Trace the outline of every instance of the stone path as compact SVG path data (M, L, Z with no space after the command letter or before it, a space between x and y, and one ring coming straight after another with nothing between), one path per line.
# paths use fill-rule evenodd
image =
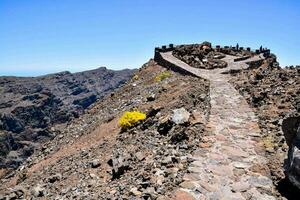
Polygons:
M245 100L232 85L228 82L230 75L221 73L233 69L239 69L248 68L246 62L261 59L259 55L248 60L239 62L233 62L234 56L228 56L223 59L228 63L228 68L211 70L197 69L192 67L172 56L172 52L160 53L164 59L196 75L210 80L211 112L208 127L211 131L211 135L207 137L203 138L203 142L199 144L199 148L194 154L192 158L194 160L189 167L189 173L184 176L184 182L180 185L181 191L192 197L189 199L202 199L229 200L233 199L237 200L250 199L269 200L277 199L272 195L274 187L270 178L268 178L269 172L267 165L267 161L264 156L264 150L261 145L260 130L257 123L257 118Z

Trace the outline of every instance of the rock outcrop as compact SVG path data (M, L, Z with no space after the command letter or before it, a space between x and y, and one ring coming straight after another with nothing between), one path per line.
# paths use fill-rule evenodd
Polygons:
M58 125L63 124L80 115L92 104L122 85L132 76L134 70L129 70L113 71L103 67L94 70L76 73L64 72L37 77L0 77L0 163L0 167L16 167L33 152L34 148L55 137L62 128L54 128Z
M296 186L300 191L300 116L290 116L286 118L285 118L282 123L282 129L287 143L289 147L288 154L288 158L286 159L285 166L285 173L291 183Z

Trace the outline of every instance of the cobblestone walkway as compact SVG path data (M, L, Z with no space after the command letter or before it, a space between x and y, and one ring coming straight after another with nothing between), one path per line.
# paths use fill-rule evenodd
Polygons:
M232 85L228 81L231 75L222 74L222 72L232 69L240 69L247 68L246 62L250 61L233 62L234 56L227 56L224 60L228 62L228 67L224 69L206 70L193 68L183 62L172 56L171 52L161 54L163 58L195 74L196 75L210 80L211 112L207 128L211 130L211 134L204 138L198 149L193 156L193 161L189 168L189 172L184 177L184 181L180 186L180 191L175 199L200 199L229 200L233 199L238 200L248 199L255 200L272 200L277 198L272 196L273 184L270 178L268 178L269 172L266 163L268 162L264 156L264 151L261 145L260 130L257 123L257 118L245 100ZM260 55L250 59L253 60L260 59Z

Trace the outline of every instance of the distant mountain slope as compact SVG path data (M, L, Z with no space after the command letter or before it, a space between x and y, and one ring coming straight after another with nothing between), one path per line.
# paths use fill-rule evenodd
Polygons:
M78 117L87 108L97 100L106 95L126 82L133 74L134 70L124 69L126 70L114 71L103 67L93 70L76 73L64 72L37 77L0 77L0 167L14 167L19 165L23 159L31 155L35 146L55 136L55 129L51 126L64 123L75 117Z

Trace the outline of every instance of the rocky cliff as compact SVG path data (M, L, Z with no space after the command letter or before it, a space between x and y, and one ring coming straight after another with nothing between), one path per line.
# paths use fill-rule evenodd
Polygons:
M114 71L102 67L94 70L76 73L64 72L37 77L0 77L0 168L11 167L16 167L25 159L33 153L34 149L44 142L55 137L61 131L61 127L56 129L55 126L59 126L69 121L74 118L78 118L89 106L126 82L132 75L135 70L128 70Z

